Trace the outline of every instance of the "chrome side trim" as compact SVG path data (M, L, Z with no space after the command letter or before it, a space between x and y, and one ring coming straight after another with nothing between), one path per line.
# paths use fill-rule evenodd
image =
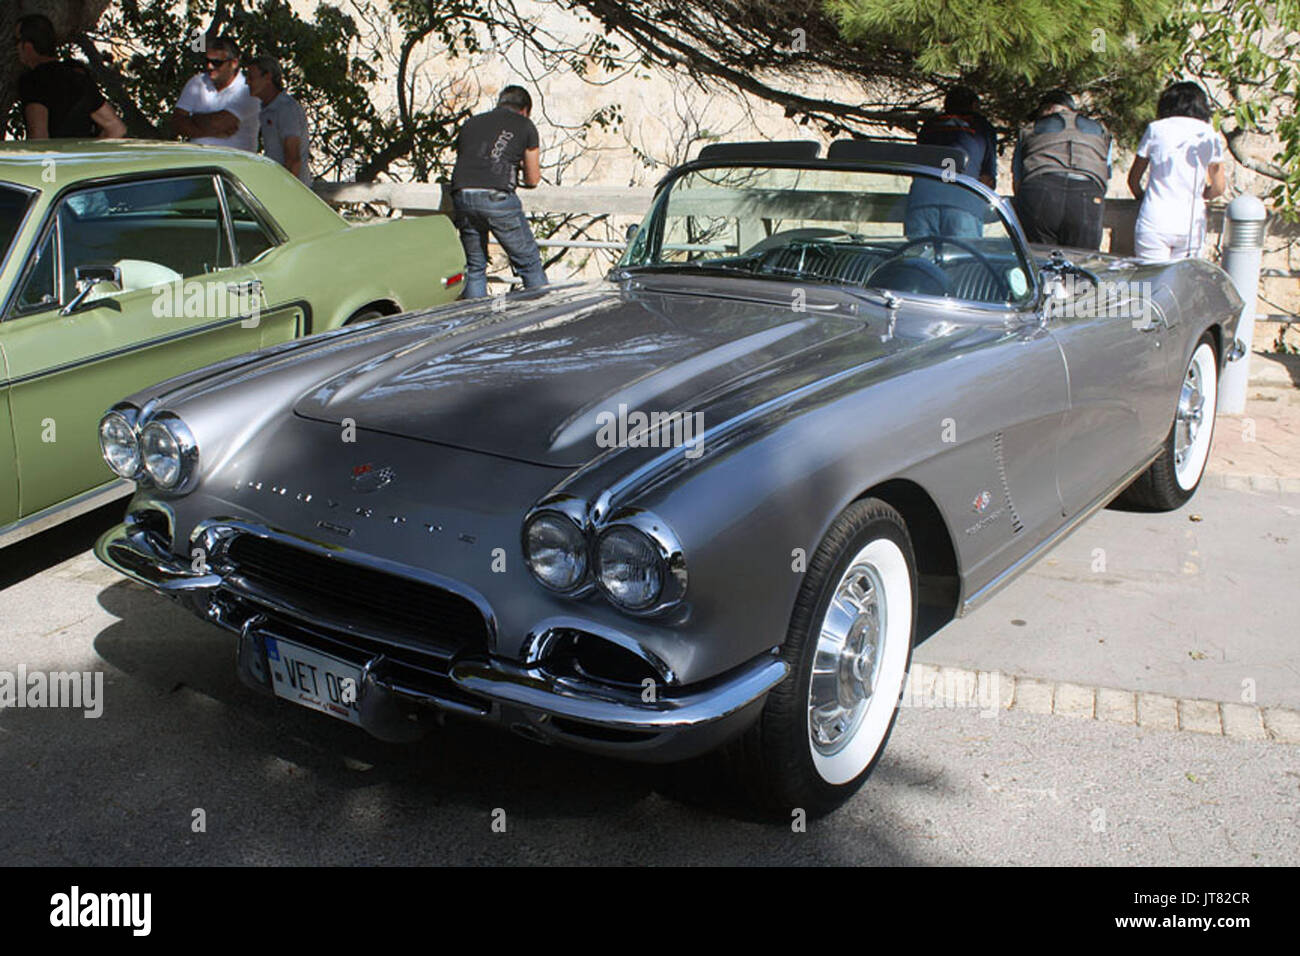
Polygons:
M167 344L187 337L199 335L225 327L246 321L247 316L236 316L219 320L196 327L184 329L89 356L52 366L11 379L9 385L14 386L44 377L69 371L93 363L118 357L132 352ZM268 313L285 307L278 306L272 309L263 310ZM27 313L14 318L23 318L37 313Z
M7 526L0 526L0 549L43 531L53 526L81 515L130 494L134 487L132 482L118 478L67 501L50 507Z
M1114 486L1097 498L1079 513L965 600L957 616L962 618L981 605L1035 563L1046 553L1075 531L1081 524L1112 501L1139 475L1146 470L1160 453L1159 449L1132 470Z

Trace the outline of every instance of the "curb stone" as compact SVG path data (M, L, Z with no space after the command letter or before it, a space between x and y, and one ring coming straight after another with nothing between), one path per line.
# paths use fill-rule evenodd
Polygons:
M1187 698L1015 676L995 671L979 671L914 662L903 689L902 706L922 708L962 707L982 709L982 716L993 716L999 710L1067 716L1076 719L1092 719L1156 730L1179 731L1232 738L1300 745L1300 712L1284 708Z

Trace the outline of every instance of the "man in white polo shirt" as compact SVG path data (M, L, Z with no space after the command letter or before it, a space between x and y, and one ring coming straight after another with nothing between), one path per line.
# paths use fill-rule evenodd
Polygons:
M260 102L250 94L245 79L239 70L240 52L234 41L226 37L208 39L205 57L205 70L190 79L183 90L172 115L172 126L176 133L197 144L228 146L256 152Z

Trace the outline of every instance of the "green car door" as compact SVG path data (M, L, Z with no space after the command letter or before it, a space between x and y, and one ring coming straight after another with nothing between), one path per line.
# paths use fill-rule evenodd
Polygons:
M19 518L30 516L113 480L98 451L97 424L103 411L126 394L191 369L296 337L305 325L301 306L267 309L252 259L276 242L273 231L255 218L236 185L217 172L191 172L97 183L63 193L45 219L0 327L0 342L8 361L9 405L16 456ZM78 283L78 269L105 275L115 270L116 280Z

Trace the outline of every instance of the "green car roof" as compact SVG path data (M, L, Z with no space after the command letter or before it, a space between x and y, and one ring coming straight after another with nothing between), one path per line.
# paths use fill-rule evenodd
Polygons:
M47 188L50 184L46 162L50 158L77 180L99 176L154 172L166 168L218 166L228 169L242 178L247 171L256 179L256 171L264 167L277 167L275 162L263 156L239 149L174 142L124 139L120 140L28 140L0 142L0 179L39 189Z
M336 211L278 163L262 155L234 148L199 145L172 141L67 139L27 141L0 141L0 180L50 195L75 183L102 178L153 174L199 168L220 168L240 180L290 237L297 239L348 228L344 220ZM52 177L48 160L55 160Z

